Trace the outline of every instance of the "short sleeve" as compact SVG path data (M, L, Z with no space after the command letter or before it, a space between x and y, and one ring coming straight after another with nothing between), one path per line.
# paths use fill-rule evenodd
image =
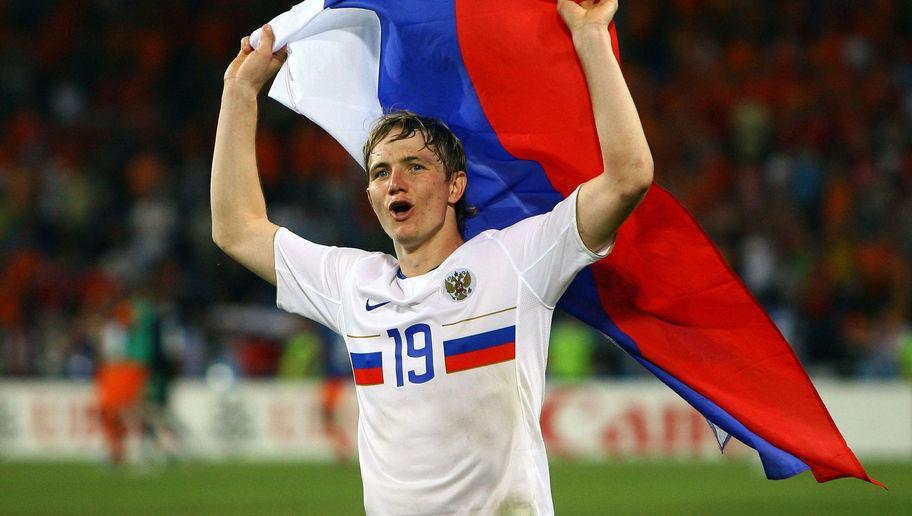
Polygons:
M614 246L614 240L598 252L593 252L586 247L579 233L576 216L576 205L579 191L578 187L571 195L556 205L551 212L526 219L501 231L498 237L526 283L541 300L550 307L554 306L567 287L579 271L609 254Z
M277 305L280 309L304 316L328 327L337 332L341 332L340 312L342 283L346 276L341 272L350 270L358 260L370 254L365 251L354 249L333 247L316 244L300 237L285 228L280 228L276 233L274 242L277 294Z

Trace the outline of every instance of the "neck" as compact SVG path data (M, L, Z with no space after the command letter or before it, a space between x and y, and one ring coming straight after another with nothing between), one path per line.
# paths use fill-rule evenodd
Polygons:
M404 275L410 277L424 274L434 269L464 243L462 238L458 231L440 232L432 238L415 247L410 247L400 243L393 243L401 270Z

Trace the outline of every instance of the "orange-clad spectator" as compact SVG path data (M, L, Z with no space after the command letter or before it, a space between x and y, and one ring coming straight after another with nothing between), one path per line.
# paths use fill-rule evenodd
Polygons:
M149 375L140 343L130 337L130 329L136 325L134 310L128 300L124 299L113 306L107 318L101 323L99 340L101 361L96 377L96 383L100 416L111 463L117 465L123 463L126 457L126 442L130 434L138 436L141 429L142 419L143 399Z

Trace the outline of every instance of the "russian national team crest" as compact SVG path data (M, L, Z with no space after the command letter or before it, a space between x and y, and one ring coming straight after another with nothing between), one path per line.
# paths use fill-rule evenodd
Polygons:
M470 271L466 269L457 269L446 277L444 281L444 289L447 295L454 301L463 301L473 293L476 286L474 277Z

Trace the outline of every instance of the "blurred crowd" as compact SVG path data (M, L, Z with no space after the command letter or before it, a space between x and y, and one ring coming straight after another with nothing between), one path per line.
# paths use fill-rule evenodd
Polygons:
M293 378L348 374L345 350L328 330L274 310L275 289L231 261L211 243L208 182L223 70L237 51L239 38L291 5L287 2L91 0L0 1L0 245L0 377L92 378L108 351L129 340L138 306L153 322L168 376L200 377L227 369L240 376ZM654 153L657 180L691 211L767 310L811 373L856 378L912 377L912 5L906 2L679 0L623 3L618 18L623 66ZM262 102L257 148L261 178L273 221L317 242L387 251L391 248L364 199L364 174L347 154L318 128L274 102ZM568 318L559 317L553 337L552 374L567 378L642 374L605 339Z

